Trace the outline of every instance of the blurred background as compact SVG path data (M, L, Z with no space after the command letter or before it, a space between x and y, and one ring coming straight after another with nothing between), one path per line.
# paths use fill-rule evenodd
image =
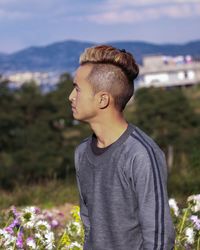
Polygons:
M73 157L74 150L81 140L91 134L89 126L73 120L68 98L72 88L72 79L78 64L79 57L85 48L98 44L110 44L116 47L130 51L136 59L140 66L140 75L135 83L135 96L129 103L125 111L125 115L128 121L133 123L141 128L155 140L165 152L168 165L168 186L169 196L177 199L181 205L187 196L199 193L200 189L199 171L200 167L200 34L199 30L200 16L200 2L196 0L104 0L100 1L38 0L0 0L0 163L0 209L7 208L12 205L20 206L29 205L35 205L45 208L49 208L71 204L78 204L78 198Z

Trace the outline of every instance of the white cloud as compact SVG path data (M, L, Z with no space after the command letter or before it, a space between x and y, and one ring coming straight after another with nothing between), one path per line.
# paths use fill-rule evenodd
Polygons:
M28 18L33 20L37 19L46 20L51 23L58 23L61 21L70 21L75 20L81 22L87 20L97 23L104 24L132 23L158 19L163 17L176 18L195 16L200 16L200 0L105 0L97 2L83 4L78 0L73 3L69 0L21 0L0 0L0 19L7 20L23 20Z
M5 20L5 19L8 20L12 21L15 20L24 20L30 18L30 13L28 13L17 11L9 11L1 9L0 10L0 19Z
M130 6L141 6L156 5L173 4L177 4L190 3L188 4L195 3L199 3L199 0L134 0L106 0L105 3L108 6L114 8L118 8Z
M58 20L66 18L66 20L75 18L79 12L79 17L84 13L89 13L90 6L94 6L94 4L86 5L86 6L79 2L78 1L70 4L70 0L33 0L0 0L0 18L4 18L4 21L16 20L20 20L28 17L34 21L35 19L39 20L48 20L48 22L58 22Z
M124 23L128 23L140 21L142 17L141 16L139 13L133 10L126 10L124 11L111 11L103 13L98 14L94 14L87 17L88 20L93 21L97 23L104 24Z
M0 6L6 6L10 4L15 3L18 1L16 0L1 0L0 2Z
M174 18L185 18L193 16L200 16L200 2L196 3L192 3L174 4L160 5L156 6L130 7L121 6L120 8L109 8L107 5L104 11L103 7L100 12L89 15L85 18L91 21L102 24L108 24L127 23L142 22L144 21L158 19L163 17ZM159 2L159 0L142 0L143 4L145 2ZM123 2L120 0L116 0L116 3L121 1L122 5L131 1L127 0ZM184 1L186 2L186 0L171 0L171 2ZM111 2L112 0L108 1Z
M0 19L4 19L4 22L9 21L15 20L34 19L32 20L40 18L44 19L49 16L51 15L55 15L55 10L57 10L57 3L53 0L42 0L44 1L38 0L28 0L30 1L24 0L0 0Z
M44 4L43 3L47 6L48 4L49 3L53 1L54 0L42 0L44 1L36 0L28 0L30 1L24 0L0 0L0 6L14 6L14 5L19 7L19 8L24 5L28 5L33 3L40 4L40 6Z

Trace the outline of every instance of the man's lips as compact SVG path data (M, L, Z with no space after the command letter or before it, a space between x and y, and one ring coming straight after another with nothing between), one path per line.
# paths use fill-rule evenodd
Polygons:
M71 109L73 110L77 109L73 106L71 106Z

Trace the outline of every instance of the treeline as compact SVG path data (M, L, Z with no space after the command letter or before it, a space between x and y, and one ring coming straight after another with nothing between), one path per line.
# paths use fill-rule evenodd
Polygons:
M74 172L73 152L76 145L86 136L90 134L89 126L85 124L76 124L73 119L68 99L69 94L72 89L72 80L70 74L63 74L60 78L57 89L46 94L42 94L39 88L33 83L26 84L17 90L13 90L9 89L7 82L0 79L0 186L7 189L12 188L18 183L28 184L50 179L64 179ZM175 89L148 88L137 90L134 100L134 104L130 104L127 108L125 114L128 120L141 128L157 142L165 152L169 168L169 189L170 193L177 194L181 193L186 195L199 192L200 182L198 173L200 166L200 117L199 113L200 107L200 103L195 106L190 104L193 103L193 95L187 95L189 90ZM191 93L200 93L200 87L196 86Z
M47 94L42 94L39 88L33 83L24 84L21 89L15 90L9 89L8 85L5 81L0 83L0 185L4 188L12 188L17 183L30 183L55 178L65 178L73 168L73 141L65 139L65 132L69 129L73 127L73 121L68 100L68 96L72 88L72 80L69 74L65 74L61 76L57 89Z
M168 166L169 177L168 187L169 193L178 196L189 195L195 193L199 193L200 189L200 180L199 176L200 164L200 104L200 85L185 89L175 88L177 89L171 88L167 89L155 88L141 89L137 91L135 98L135 110L133 113L133 122L141 128L148 134L158 143L165 153Z

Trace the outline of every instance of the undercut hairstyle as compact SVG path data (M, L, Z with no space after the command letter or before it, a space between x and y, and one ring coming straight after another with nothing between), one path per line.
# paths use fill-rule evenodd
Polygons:
M92 68L89 74L87 79L92 86L95 95L97 93L100 91L105 91L109 92L112 96L114 100L115 107L121 112L123 111L126 105L132 96L134 92L134 81L139 73L139 68L135 61L135 60L131 53L127 52L128 51L118 49L111 46L101 45L85 49L85 51L81 54L79 62L81 64L79 65L92 64Z

